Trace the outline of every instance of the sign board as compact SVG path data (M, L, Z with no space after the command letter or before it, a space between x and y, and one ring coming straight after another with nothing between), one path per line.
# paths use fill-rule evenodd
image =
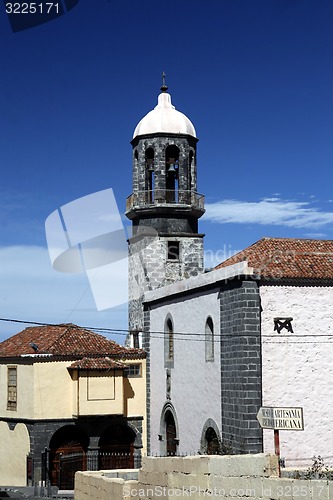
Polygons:
M257 419L259 422L261 427L266 429L285 430L292 430L297 431L304 430L303 408L299 407L293 407L289 408L283 407L261 407L257 415Z

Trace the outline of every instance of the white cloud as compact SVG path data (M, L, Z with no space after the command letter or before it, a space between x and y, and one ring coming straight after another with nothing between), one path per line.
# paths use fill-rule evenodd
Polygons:
M284 200L277 198L266 198L257 202L251 202L235 200L224 200L214 203L206 204L206 210L205 219L215 222L220 223L258 224L263 225L277 225L296 228L318 228L333 223L333 212L324 212L315 207L309 202Z
M326 237L326 234L324 233L315 232L313 233L306 233L304 236L308 238L315 239L321 239Z
M127 321L127 310L124 306L110 309L104 312L98 312L92 295L86 274L79 275L60 273L52 269L47 249L43 247L31 246L13 246L0 248L0 304L1 318L54 323L71 322L84 326L116 328L126 329ZM0 341L30 325L11 323L0 321ZM123 342L124 338L118 338L118 342Z

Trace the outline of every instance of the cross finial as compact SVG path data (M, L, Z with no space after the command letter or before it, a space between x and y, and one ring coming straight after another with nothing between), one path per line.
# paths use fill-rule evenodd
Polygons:
M168 88L166 84L165 79L166 75L164 71L162 73L162 85L160 90L163 92L165 92L169 89Z

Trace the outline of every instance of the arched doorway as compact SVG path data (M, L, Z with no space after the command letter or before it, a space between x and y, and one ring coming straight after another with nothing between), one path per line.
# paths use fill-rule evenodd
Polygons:
M82 470L86 470L87 466L87 456L86 454L89 442L89 439L82 430L73 425L63 427L55 432L50 442L49 465L49 472L51 484L57 486L61 489L70 490L74 488L74 478L75 472Z
M174 418L170 410L168 410L165 414L166 441L166 452L167 456L175 456L177 453L177 447L178 443L177 436L176 426Z
M130 468L134 468L134 449L133 444L135 439L135 435L134 431L124 424L116 424L107 428L102 435L99 441L99 456L98 465L99 469L109 469Z

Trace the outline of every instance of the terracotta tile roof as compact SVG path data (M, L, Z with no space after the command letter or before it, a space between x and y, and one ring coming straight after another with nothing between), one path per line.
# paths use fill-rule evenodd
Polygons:
M13 336L0 343L0 357L9 357L33 354L51 354L55 357L64 358L90 357L107 356L119 359L133 359L145 357L145 352L141 349L127 348L101 335L72 324L63 324L61 325L43 326L29 327Z
M108 357L96 358L89 358L85 357L83 359L76 361L70 365L69 369L95 370L101 370L106 371L112 369L125 369L126 365L122 362L113 360Z
M267 238L262 239L218 265L215 269L228 266L246 260L249 267L253 267L256 273L263 279L299 279L322 280L333 280L333 240L294 239L292 238Z

